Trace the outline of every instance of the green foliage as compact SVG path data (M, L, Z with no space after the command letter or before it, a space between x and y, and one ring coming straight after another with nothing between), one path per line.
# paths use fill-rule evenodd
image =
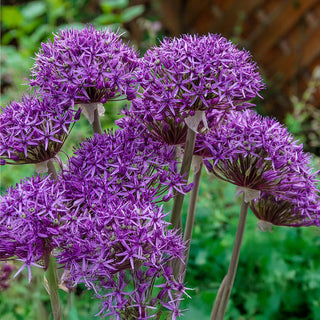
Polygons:
M28 276L26 270L16 278L11 280L11 288L5 291L0 291L0 308L1 320L38 320L51 319L51 309L49 297L43 284L43 271L35 267L32 272L32 278L30 284L28 281ZM73 320L83 320L94 319L99 310L98 301L92 299L92 293L87 290L84 286L79 285L74 292L68 293L61 290L59 292L60 298L64 307L64 319ZM21 264L15 262L16 269L20 268Z
M320 85L320 67L318 66L314 71L312 76L305 91L301 97L292 96L291 99L293 106L293 112L286 115L286 123L290 130L304 145L306 150L320 156L320 110L314 106L315 93L318 88L319 91Z
M256 218L250 211L241 251L239 264L235 282L225 319L230 320L262 320L303 319L310 320L319 318L320 298L320 260L319 256L320 238L320 229L315 227L299 228L273 227L273 233L265 233L258 230ZM227 271L230 259L238 221L238 216L240 208L239 197L235 197L235 188L204 173L202 179L194 231L187 273L187 287L194 288L188 293L193 297L182 304L186 309L184 320L209 318L214 299L220 284Z
M105 0L107 1L102 1L100 5L103 13L96 18L94 22L98 24L121 24L129 22L138 17L143 13L145 9L144 5L136 5L128 7L129 1L127 0Z

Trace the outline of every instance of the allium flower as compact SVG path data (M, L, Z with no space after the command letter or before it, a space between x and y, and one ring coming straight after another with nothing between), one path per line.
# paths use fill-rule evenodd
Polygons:
M283 200L295 198L297 193L304 189L316 190L316 185L312 178L309 163L310 158L307 154L303 152L303 146L294 141L293 136L280 124L276 120L268 118L263 118L255 112L247 110L243 112L232 112L222 121L208 132L202 135L198 135L196 146L196 154L203 154L205 167L215 175L220 178L238 186L269 193L275 196L281 196Z
M63 172L61 177L65 182L68 193L77 210L89 210L93 207L100 207L115 198L133 199L137 201L148 201L156 196L163 200L169 200L173 195L174 190L181 192L188 192L192 186L186 186L182 176L178 174L177 163L174 158L174 152L173 147L164 146L153 141L138 128L130 127L121 129L101 135L95 134L93 138L88 139L75 150L75 155L69 160L69 168Z
M83 30L71 29L61 30L54 37L52 42L42 43L42 48L36 55L35 64L30 75L34 76L30 81L31 86L38 87L42 90L55 96L58 95L66 96L75 100L75 103L104 103L108 100L117 98L121 95L125 95L130 100L134 98L136 89L136 83L132 76L132 73L136 66L138 57L137 53L130 47L122 42L120 32L113 32L109 29L96 30L93 26L87 26Z
M41 264L46 268L48 263L47 259L55 245L51 239L59 234L59 219L66 213L66 208L63 203L65 196L61 186L57 184L48 176L44 178L38 176L22 181L14 187L10 187L4 195L0 196L0 259L17 259L23 261L24 263L20 270L27 266L29 273L29 277L31 277L30 269L31 265L36 265Z
M60 250L57 254L57 260L69 270L71 279L75 284L83 282L90 288L95 290L97 297L102 300L102 306L101 315L106 316L113 316L109 319L146 319L153 318L163 304L166 309L173 310L176 306L176 300L180 298L184 291L184 286L173 278L171 269L167 267L169 261L176 258L182 259L184 247L181 237L177 235L176 231L168 230L168 223L164 221L165 213L154 204L137 204L130 201L126 202L119 198L115 200L92 210L79 212L71 211L61 218L62 224L60 235L57 239ZM155 281L159 279L167 285L161 285L157 295L152 292ZM166 294L169 298L169 302L162 301Z
M290 226L294 227L315 225L320 226L320 198L315 191L312 193L305 190L306 189L301 189L299 193L297 193L296 197L289 200L284 200L278 199L270 194L264 193L261 197L250 202L250 208L257 218L264 223L269 223L273 225L284 226Z
M44 97L42 98L35 96L24 96L21 101L14 101L2 109L0 116L0 159L2 163L15 164L38 163L46 161L54 157L60 150L71 130L74 122L79 118L80 114L71 109L69 104L60 104L60 100L53 99Z
M192 35L184 35L180 38L164 39L160 46L148 50L135 72L143 90L140 98L133 101L133 111L139 114L153 134L171 144L179 144L184 142L186 132L185 120L199 112L213 108L220 109L227 109L244 108L251 105L245 102L256 96L260 90L264 88L261 78L257 70L256 64L252 62L250 54L244 50L240 50L231 42L217 34L209 34L204 36Z

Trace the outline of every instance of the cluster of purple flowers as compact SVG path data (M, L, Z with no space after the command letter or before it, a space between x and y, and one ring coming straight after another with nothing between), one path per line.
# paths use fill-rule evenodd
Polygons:
M83 282L102 300L101 314L120 318L121 312L131 313L139 319L148 319L164 308L178 315L178 303L184 292L184 287L180 280L174 278L169 263L172 259L181 258L184 251L184 245L180 235L173 231L169 231L163 210L151 201L167 200L173 196L173 189L182 192L190 190L190 186L186 186L182 178L177 172L177 165L172 147L162 146L148 138L141 127L129 127L101 135L97 134L80 145L74 156L70 158L67 168L62 171L58 182L45 178L37 177L24 181L9 190L1 199L1 243L0 259L17 258L25 262L21 269L26 267L30 270L31 265L46 267L51 251L55 254L58 262L68 270L67 283L74 285ZM152 295L155 282L160 286L156 296ZM130 290L133 282L136 290ZM170 297L164 300L164 296Z
M23 180L14 187L10 187L4 195L0 196L0 260L17 259L23 261L24 263L19 272L26 266L29 272L29 280L31 277L31 265L42 266L47 269L50 254L55 247L53 239L59 234L60 222L60 218L66 213L67 209L65 203L65 193L61 184L57 183L48 176L43 178L36 176L29 179Z
M74 122L78 120L80 115L70 108L68 103L62 104L57 100L50 98L34 96L24 96L21 101L12 101L9 105L2 109L0 116L0 160L2 165L6 163L13 164L40 163L53 158L60 150L71 130Z
M183 177L179 174L173 148L154 141L147 135L144 127L132 118L125 117L118 124L123 128L100 135L96 134L84 142L75 150L75 155L70 158L67 169L61 171L60 180L64 183L68 200L69 211L61 220L61 235L57 238L59 250L58 261L68 269L72 283L85 282L88 287L94 289L103 302L101 312L104 316L112 315L117 319L121 319L125 311L128 318L145 319L151 318L164 307L178 315L178 302L184 291L184 285L173 277L169 261L182 257L184 246L181 237L174 232L167 230L168 224L164 219L165 214L155 203L162 200L168 201L175 192L188 192L192 185L186 185ZM155 282L161 281L166 284L158 293L156 297L152 295ZM165 296L170 297L165 301L161 298ZM130 288L134 283L134 289Z
M42 43L42 48L36 55L35 64L32 70L32 79L29 80L32 87L39 87L41 91L54 96L64 96L72 100L76 103L90 103L99 102L104 103L109 100L125 95L130 101L135 97L136 87L136 81L131 74L137 65L138 57L137 51L123 43L119 32L113 32L109 29L96 30L93 26L88 26L82 30L72 29L60 30L60 32L54 36L53 40L46 43Z
M69 161L68 170L64 170L60 178L64 181L71 199L79 211L83 206L88 207L106 204L114 199L121 198L142 202L157 200L168 201L176 191L184 193L190 191L192 185L185 185L185 181L178 171L173 147L162 145L152 140L140 125L136 127L128 127L100 135L96 134L81 144Z
M313 199L303 197L308 195L311 192L304 193L301 189L301 193L297 193L297 198L292 198L289 200L284 200L279 197L275 198L272 194L264 193L257 199L250 202L250 207L252 211L259 220L268 222L273 225L297 227L302 226L309 226L314 225L320 227L320 218L319 195L312 194Z
M97 30L90 26L82 30L67 29L58 33L53 40L43 44L36 58L30 82L43 96L25 96L20 102L14 101L2 110L0 117L0 164L40 163L54 158L60 150L80 112L74 112L74 104L98 104L124 96L129 100L133 100L132 107L118 123L120 129L95 135L80 144L55 181L48 177L37 176L26 180L9 189L0 199L0 259L18 259L24 262L20 270L31 265L47 267L50 254L54 254L60 265L66 268L70 285L85 283L101 301L102 308L100 314L118 319L140 319L159 318L163 310L170 311L174 320L180 315L179 303L185 293L182 279L173 275L170 262L176 259L184 260L185 245L177 231L171 230L159 201L169 201L175 194L189 192L192 187L179 172L175 144L184 144L191 118L198 117L194 131L199 130L194 153L203 157L204 163L209 172L246 190L256 190L255 197L249 201L252 211L259 219L276 225L299 226L320 225L320 197L315 176L309 164L310 158L282 125L273 119L262 117L253 111L243 110L253 106L248 101L264 88L260 75L248 52L239 49L220 35L190 36L163 40L160 46L152 48L140 60L135 50L122 43L120 34L105 30ZM139 85L139 96L135 97Z
M208 132L202 135L198 135L195 153L204 157L204 163L209 172L220 178L243 188L259 191L251 203L252 210L259 219L267 221L277 225L289 225L294 226L318 224L320 217L319 191L317 189L316 173L312 173L312 169L310 165L310 156L303 152L303 146L297 143L287 129L274 119L266 117L264 118L253 111L248 110L241 112L233 112L224 117ZM276 205L278 209L274 210Z
M102 299L102 306L101 315L106 316L114 315L114 319L152 319L162 306L169 310L175 311L178 299L181 299L185 287L172 276L172 270L168 266L168 262L175 258L181 258L184 248L181 237L173 230L169 231L162 209L153 204L147 202L143 204L132 201L125 202L122 198L118 198L82 211L72 210L62 218L61 234L58 245L60 249L57 255L58 260L70 273L71 279L74 283L85 282L88 287L94 289L98 297ZM167 284L153 297L153 285L159 280ZM166 302L162 300L163 295L167 295L171 298ZM122 318L124 311L127 317Z
M192 35L183 35L182 37L171 39L166 37L160 45L148 50L141 60L135 73L140 85L143 89L139 98L134 100L132 109L135 114L139 115L150 130L155 136L170 144L179 144L184 142L186 133L185 119L194 116L196 112L214 108L219 110L245 108L251 106L247 101L256 96L260 90L265 87L257 70L256 64L252 62L250 54L244 50L240 50L231 42L217 34L209 34L204 36Z

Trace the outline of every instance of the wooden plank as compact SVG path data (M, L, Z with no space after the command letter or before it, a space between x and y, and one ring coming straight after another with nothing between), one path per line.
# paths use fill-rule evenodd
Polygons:
M228 10L233 4L234 6L234 2L238 0L212 0L212 5L216 5L219 6L220 9L224 11Z
M300 5L299 8L294 7L292 1L288 1L282 9L281 13L270 23L263 29L263 36L259 37L253 42L251 46L251 50L255 52L255 55L258 59L263 57L268 51L273 46L274 46L278 39L282 37L296 24L303 14L318 2L318 0L304 0L299 2Z
M212 4L212 0L201 0L203 1L195 0L188 0L190 1L186 1L186 5L184 10L183 21L184 19L184 24L191 27L195 19L200 15L202 11L206 10L206 11L210 10Z
M212 31L212 26L214 22L214 13L210 10L203 10L199 15L194 21L192 26L195 31L200 34L203 34L209 32L211 29Z
M161 3L161 20L164 26L169 30L170 34L170 35L177 36L182 33L183 33L183 27L181 21L181 10L182 6L185 1L181 0L163 0L159 3Z
M309 34L305 34L304 41L300 43L290 55L286 56L279 57L269 68L270 75L272 79L271 74L280 73L283 77L282 82L287 82L291 79L295 77L300 73L303 68L307 68L315 59L319 58L320 54L320 27L312 30Z
M269 24L272 24L277 17L283 10L287 3L293 0L284 0L279 2L278 0L272 0L265 3L256 10L256 15L259 16L260 23L257 24L251 27L252 31L247 37L247 41L251 44L250 47L253 47L255 42L257 39L264 38L268 36L265 31Z
M235 25L238 21L239 17L239 14L242 12L248 15L256 8L262 4L265 0L248 0L244 1L234 1L233 5L227 10L226 10L222 16L217 22L212 25L212 31L215 32L224 34L231 35L234 29Z

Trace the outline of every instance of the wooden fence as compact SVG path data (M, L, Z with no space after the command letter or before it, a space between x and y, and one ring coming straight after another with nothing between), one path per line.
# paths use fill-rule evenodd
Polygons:
M201 34L209 32L220 33L225 37L235 39L240 46L249 49L267 81L269 89L265 93L265 109L281 119L292 107L288 97L292 95L301 96L305 89L315 67L320 64L320 0L185 0L159 0L160 6L162 23L168 34L173 36L188 32ZM320 88L314 94L314 104L320 109Z

